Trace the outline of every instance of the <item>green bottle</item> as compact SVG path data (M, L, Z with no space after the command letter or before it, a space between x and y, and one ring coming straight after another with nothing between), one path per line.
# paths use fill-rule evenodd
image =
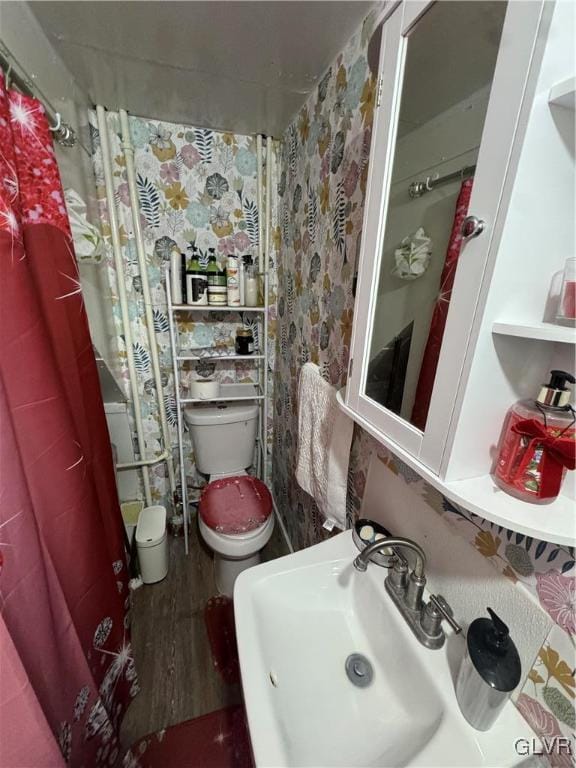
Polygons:
M211 284L210 277L218 273L219 269L216 257L214 248L208 248L209 255L207 268L208 278L208 283Z
M208 302L207 285L207 278L206 273L201 267L198 257L198 250L193 243L188 247L191 252L191 256L188 262L186 271L187 303L195 305L206 305Z
M208 294L208 304L214 306L221 306L226 305L226 274L220 270L216 257L214 248L208 248L209 256L207 270Z

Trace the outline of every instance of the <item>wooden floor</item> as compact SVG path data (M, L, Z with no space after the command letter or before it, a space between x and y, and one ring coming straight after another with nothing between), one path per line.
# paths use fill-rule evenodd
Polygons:
M191 527L189 557L184 554L184 540L169 538L170 556L169 574L163 582L153 585L145 585L133 592L132 627L132 644L141 690L131 704L122 723L121 738L124 746L128 747L147 734L241 701L240 685L226 685L213 665L204 619L204 608L209 598L217 594L213 574L212 555L199 538L196 522ZM271 540L263 551L263 559L269 560L288 553L278 525L276 525Z

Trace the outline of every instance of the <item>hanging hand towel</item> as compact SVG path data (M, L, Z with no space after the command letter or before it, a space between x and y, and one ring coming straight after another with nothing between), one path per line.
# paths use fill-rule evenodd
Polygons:
M329 531L336 525L344 530L346 521L346 503L349 456L353 430L353 421L342 412L337 403L335 389L322 378L318 366L312 363L306 363L301 370L299 382L298 411L298 452L296 472L296 479L302 489L313 497L322 515L326 518L325 526Z

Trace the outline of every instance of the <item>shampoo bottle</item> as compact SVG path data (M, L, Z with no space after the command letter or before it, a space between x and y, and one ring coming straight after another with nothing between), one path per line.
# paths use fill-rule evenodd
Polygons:
M558 495L567 469L575 470L576 464L576 415L569 402L571 391L566 385L576 383L574 376L563 371L552 370L549 383L542 387L536 399L521 400L514 404L508 412L501 435L493 475L496 484L510 495L532 503L543 504L552 502Z

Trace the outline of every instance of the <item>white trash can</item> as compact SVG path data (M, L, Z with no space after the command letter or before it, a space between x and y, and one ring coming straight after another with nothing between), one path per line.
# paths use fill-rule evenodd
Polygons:
M139 516L136 531L136 538L142 581L147 584L155 583L165 578L168 571L168 551L166 521L166 509L160 505L144 507Z

